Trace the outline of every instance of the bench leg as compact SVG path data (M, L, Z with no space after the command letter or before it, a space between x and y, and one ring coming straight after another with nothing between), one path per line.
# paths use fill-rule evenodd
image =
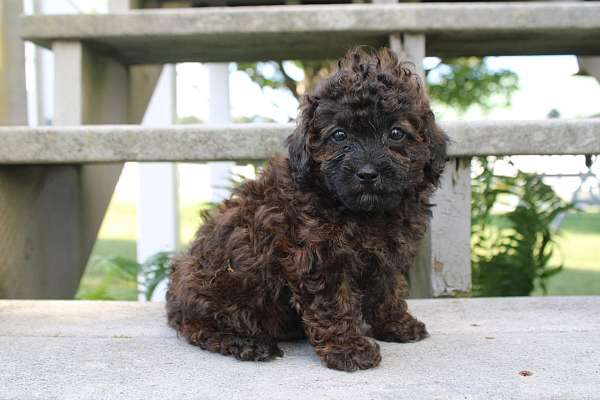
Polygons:
M57 166L0 166L0 216L2 223L0 230L0 298L72 298L76 292L123 164L80 166L71 165ZM55 101L54 124L59 125L73 125L140 122L147 104L162 67L128 67L94 52L77 42L57 42L54 47L55 55ZM27 121L24 116L17 124L25 125ZM21 97L25 98L23 83ZM128 96L135 89L136 96Z
M77 228L79 224L78 194L69 183L77 178L72 166L0 166L0 298L50 298L61 297L73 291L65 288L77 287L78 279L73 279L67 268L78 263L81 256ZM24 66L24 51L22 42L18 34L18 17L22 12L22 0L4 0L0 4L0 60L0 112L0 125L27 125L27 113Z
M470 243L471 211L470 159L452 159L447 164L441 179L441 187L435 193L431 202L436 205L433 209L433 217L419 251L415 265L409 271L411 297L444 297L465 296L470 293L471 283Z
M471 198L470 175L470 159L456 159L448 162L441 180L441 187L433 196L432 203L437 205L433 210L433 217L421 245L417 259L409 271L410 291L411 297L439 297L468 295L471 287L470 243L470 216ZM420 34L394 34L389 37L390 46L401 58L414 62L416 72L425 79L422 61L426 54L425 36Z

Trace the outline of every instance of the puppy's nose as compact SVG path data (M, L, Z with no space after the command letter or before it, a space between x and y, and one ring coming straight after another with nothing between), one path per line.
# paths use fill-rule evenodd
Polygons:
M368 183L374 181L379 175L379 174L371 164L367 164L362 167L361 167L357 173L357 175L360 181L364 183Z

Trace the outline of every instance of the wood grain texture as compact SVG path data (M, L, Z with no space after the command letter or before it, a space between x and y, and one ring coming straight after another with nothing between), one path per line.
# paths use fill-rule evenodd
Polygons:
M133 161L184 161L235 160L260 160L285 151L283 142L293 129L292 124L244 124L212 125L206 124L151 128L132 125L117 125L70 127L0 127L0 164L24 164L99 163ZM450 157L466 157L482 155L526 155L530 154L549 155L600 154L600 119L581 119L576 120L444 122L440 124L452 140L448 150Z
M567 54L600 55L600 6L592 2L530 2L532 3L368 4L252 7L156 10L147 10L100 15L27 16L22 18L22 37L47 46L54 40L80 40L112 55L125 63L167 63L189 61L212 62L336 58L355 45L383 46L388 44L389 35L395 33L424 34L427 38L427 55L435 56Z

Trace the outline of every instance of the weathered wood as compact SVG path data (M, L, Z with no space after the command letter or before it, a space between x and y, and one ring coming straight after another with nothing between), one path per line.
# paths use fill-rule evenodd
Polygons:
M0 250L2 257L0 261L0 297L19 298L71 298L75 293L121 169L121 163L104 165L16 166L1 166L0 171ZM138 66L129 68L109 58L100 55L79 42L59 41L52 44L55 54L55 97L54 124L69 125L139 122L152 93L161 66ZM13 87L3 99L26 99L23 77L21 91L15 86L20 82L13 74L0 73L0 82L10 79ZM18 12L1 14L11 20L1 25L15 28ZM10 46L22 50L22 43L14 29ZM11 6L21 0L1 2L0 7ZM13 70L23 72L23 58ZM129 0L117 0L127 7ZM23 118L17 123L25 124L27 120ZM135 91L135 96L127 96L130 91Z
M32 16L22 18L23 36L68 55L57 57L57 104L56 121L61 124L78 125L90 122L135 122L144 109L135 96L126 97L123 88L136 86L125 64L192 60L217 61L296 58L319 58L336 56L353 44L386 44L389 36L391 45L402 57L414 59L418 73L423 74L421 62L426 50L428 55L468 55L557 53L600 54L600 6L593 4L422 4L291 7L124 12L133 0L110 0L119 12L108 15ZM199 131L176 131L178 138L164 136L172 130L138 131L125 129L124 137L112 137L113 131L92 131L75 138L70 135L73 131L48 131L35 136L27 129L16 139L13 131L0 131L0 136L8 145L0 151L0 163L11 164L29 163L76 164L121 162L129 159L153 161L166 160L261 159L282 151L281 142L288 131L274 129L275 136L266 136L265 132L255 132L256 136L245 136L252 128L242 127L237 142L234 135L221 135L207 139ZM468 290L467 278L470 271L464 246L469 244L466 227L469 189L468 162L451 161L443 178L444 183L435 200L441 204L435 209L430 234L424 243L421 267L413 272L414 294L427 296L450 295ZM52 216L69 222L57 229L71 246L51 264L72 265L72 259L84 259L89 251L120 170L120 165L51 167L45 170L46 176L38 183L55 196L54 186L45 186L45 182L58 182L67 187L67 197ZM530 141L524 145L524 138L485 123L456 125L462 129L450 151L451 157L479 154L563 154L593 153L599 147L596 124L585 122L576 132L573 123L549 126L551 132L525 132ZM146 76L151 83L160 67L153 67ZM514 123L517 128L531 128L531 125ZM450 236L461 245L447 243ZM52 204L57 198L51 196L46 204ZM562 127L570 132L569 142ZM32 214L44 218L42 211ZM240 146L246 140L249 146Z
M47 226L48 221L46 215L48 210L43 207L45 199L52 196L45 184L45 168L34 166L22 167L0 166L0 298L25 298L40 288L46 277L40 273L39 266L45 263L45 251L49 248L37 244L39 238L51 240L53 228ZM0 3L0 125L27 125L27 116L24 59L24 48L18 36L17 16L22 13L22 0L5 0ZM52 244L46 241L48 247Z
M128 119L130 123L135 124L141 122L145 114L147 108L163 69L163 65L135 65L129 67L129 90L128 103L129 115Z
M57 259L49 265L53 273L52 283L45 292L35 295L42 298L69 298L75 294L92 248L105 211L121 171L121 164L109 164L101 166L68 166L70 173L66 181L61 182L61 186L75 195L67 201L52 201L53 213L60 215L67 223L55 228L59 231L56 235L67 248L58 253L58 248L54 247L49 250L50 256ZM114 61L96 54L78 42L55 42L53 48L55 59L55 100L54 123L60 125L82 125L87 123L128 122L128 105L127 101L128 77L127 68Z
M77 179L76 167L64 166L41 167L37 166L3 166L0 182L0 222L0 252L2 256L0 260L0 297L11 298L62 298L65 292L65 287L77 287L78 279L70 267L79 272L80 246L78 208L80 195L71 183ZM72 209L65 208L70 205Z
M427 289L428 296L418 296L416 292L413 297L452 297L469 295L471 288L471 164L471 158L454 158L447 163L445 171L441 179L441 188L436 191L432 199L433 209L433 217L431 223L431 250L429 258L423 258L423 263L430 271L430 285Z
M115 61L97 54L78 42L57 42L54 46L56 64L55 73L55 125L81 125L93 123L100 124L119 122L128 123L128 71L126 67ZM85 266L110 199L121 172L122 164L99 166L82 166L78 184L81 185L81 205L83 233L82 252L83 259L80 268ZM80 79L73 80L73 76Z
M441 178L441 186L435 193L432 203L436 205L432 211L432 218L420 246L418 256L409 271L410 296L414 298L419 298L463 295L469 293L471 286L470 242L470 191L470 158L461 161L457 159L450 159ZM401 59L413 62L416 73L425 81L423 62L425 55L426 43L424 35L406 33L390 35L390 48L396 52Z
M578 57L579 71L594 77L600 83L600 57Z
M425 36L421 34L401 34L398 33L390 35L390 47L401 59L413 62L415 67L415 71L424 79L424 70L422 61L425 56Z
M102 15L28 16L22 18L22 34L24 38L46 46L57 40L81 40L129 64L170 63L188 61L216 62L285 59L333 59L354 45L387 46L389 35L394 33L423 34L427 39L427 54L431 56L569 54L600 55L600 5L594 2L530 2L532 3L368 4L223 8L148 10Z
M0 124L5 125L22 125L27 124L27 108L25 92L25 75L23 66L25 61L23 45L19 38L19 29L17 17L22 13L22 1L18 0L7 0L0 2Z
M0 164L74 164L137 161L171 161L198 162L216 160L261 160L284 151L283 142L293 129L293 124L240 124L218 125L203 124L152 128L132 125L117 125L70 127L0 127ZM516 121L472 121L442 122L441 126L452 139L448 151L450 157L466 157L482 155L571 155L600 153L600 119L579 119L572 120Z
M108 0L108 8L111 12L115 13L120 12L124 12L128 11L132 9L143 8L139 7L144 3L144 0Z
M432 201L432 218L429 224L428 230L422 243L416 260L409 272L410 294L412 298L446 297L462 296L469 295L471 288L471 250L470 246L471 228L471 197L470 158L459 159L453 158L446 164L446 168L440 180L440 187L434 194Z
M78 209L79 194L70 183L78 178L74 167L64 166L1 166L0 172L0 297L17 298L50 298L59 297L65 285L73 285L72 272L64 269L79 262L80 255L80 237L75 233L79 227ZM23 46L16 29L16 18L21 12L21 0L9 0L0 3L0 15L3 19L0 23L3 33L0 47L8 51L0 57L0 81L9 85L0 84L0 99L10 101L0 109L9 111L10 115L0 118L0 124L27 124Z

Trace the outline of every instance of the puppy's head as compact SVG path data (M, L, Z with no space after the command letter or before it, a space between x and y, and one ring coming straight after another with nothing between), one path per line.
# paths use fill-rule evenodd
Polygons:
M289 160L296 179L301 183L312 183L323 186L347 208L353 211L373 212L390 210L398 206L405 196L429 189L437 184L445 162L447 138L437 126L421 80L412 69L412 64L401 62L392 51L385 49L375 52L369 52L359 48L350 51L338 63L338 69L332 75L320 82L313 92L303 98L295 132L288 139Z

